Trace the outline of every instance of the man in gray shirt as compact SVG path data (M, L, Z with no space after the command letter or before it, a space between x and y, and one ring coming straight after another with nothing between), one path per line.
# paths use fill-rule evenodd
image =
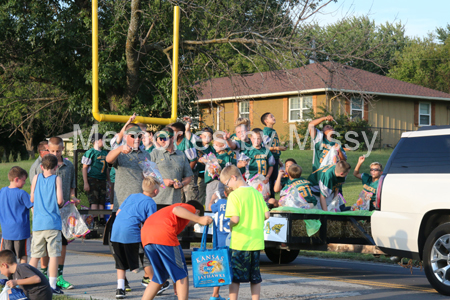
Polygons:
M141 167L139 166L139 162L151 159L149 153L140 149L139 145L143 136L143 133L138 125L131 125L125 132L124 140L125 144L120 146L115 149L110 151L106 157L106 161L116 169L115 186L115 195L113 212L116 212L127 197L135 193L142 193L142 188L143 176Z
M166 127L157 133L156 138L156 148L150 153L151 161L156 163L166 186L165 189L161 188L159 194L153 200L158 204L170 204L181 203L181 189L185 186L189 184L192 179L193 173L189 163L189 161L182 151L174 149L174 133L171 127Z

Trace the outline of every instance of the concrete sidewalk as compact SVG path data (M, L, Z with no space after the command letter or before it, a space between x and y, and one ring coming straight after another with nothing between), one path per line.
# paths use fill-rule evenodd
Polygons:
M74 284L75 289L65 291L66 295L82 299L105 300L115 299L116 284L116 276L114 259L111 255L99 253L85 253L71 250L69 245L64 272L64 276L66 280ZM299 276L277 275L262 273L263 279L261 291L261 299L313 299L336 298L358 296L362 293L367 293L367 290L372 288L366 286L341 282L297 277ZM143 272L136 274L127 271L127 277L133 292L127 293L127 299L141 299L145 288L140 283L142 279ZM212 292L212 288L194 288L191 280L189 299L209 299ZM250 299L251 296L249 284L242 284L239 295L239 299ZM178 299L173 293L173 285L160 296L156 299ZM221 296L228 299L228 287L223 287L221 291ZM188 261L189 276L192 278L192 269Z

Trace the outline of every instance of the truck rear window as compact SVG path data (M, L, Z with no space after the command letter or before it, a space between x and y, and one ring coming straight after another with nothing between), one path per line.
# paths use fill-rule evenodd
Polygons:
M450 135L443 136L433 136L409 138L403 138L393 153L388 163L386 171L388 173L450 173Z

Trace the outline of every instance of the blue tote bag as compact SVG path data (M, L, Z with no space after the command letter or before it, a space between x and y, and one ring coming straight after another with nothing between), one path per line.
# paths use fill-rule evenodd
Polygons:
M192 254L193 281L194 287L209 287L222 286L231 284L232 280L231 263L230 264L231 258L229 247L217 247L217 230L215 222L213 221L213 249L206 249L206 244L209 226L204 227L201 244L201 248L194 248Z

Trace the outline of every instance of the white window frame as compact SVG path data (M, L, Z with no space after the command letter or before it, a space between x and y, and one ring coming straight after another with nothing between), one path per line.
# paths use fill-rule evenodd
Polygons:
M303 117L303 111L310 110L314 109L312 104L310 108L306 108L303 106L304 100L304 99L309 98L311 98L311 102L313 101L312 96L304 96L300 97L290 97L289 100L289 109L288 114L289 118L289 122L297 122L306 120L310 120ZM293 109L291 104L293 99L300 99L300 108L297 108ZM291 112L293 111L298 111L299 113L299 119L291 119Z
M353 120L353 111L361 111L361 120L364 120L364 100L360 97L351 97L350 102L350 114L352 117ZM357 100L358 98L361 102L361 108L353 108L353 100Z
M239 102L239 117L241 118L245 118L249 119L250 117L250 101L243 101ZM247 104L248 111L243 111L243 107L246 102Z
M429 102L419 102L418 111L418 125L419 127L426 126L431 126L431 113L432 115L431 107L431 103ZM420 109L420 105L423 104L430 106L429 107L429 114L421 114ZM421 118L421 115L428 116L429 116L429 123L427 124L421 124L420 122Z

